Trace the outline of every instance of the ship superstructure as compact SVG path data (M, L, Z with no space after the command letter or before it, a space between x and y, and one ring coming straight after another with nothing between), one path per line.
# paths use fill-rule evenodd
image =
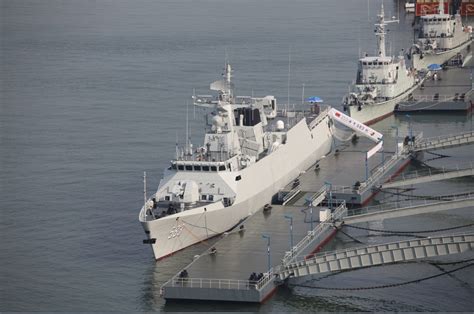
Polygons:
M385 28L388 23L398 22L398 20L385 20L384 14L383 3L380 12L377 16L379 21L375 24L375 33L377 40L377 51L375 56L367 55L359 59L356 79L355 83L351 86L351 92L344 98L343 102L344 110L349 112L350 116L359 121L366 124L371 124L384 118L392 114L395 106L404 99L421 83L422 79L415 70L407 68L403 52L400 53L398 57L387 56L385 40L386 30Z
M416 32L416 38L415 43L411 48L409 54L413 63L413 67L419 70L425 69L431 64L443 64L455 56L459 53L463 52L471 42L472 27L463 25L461 15L458 13L453 16L449 14L445 13L444 1L440 1L438 7L438 12L435 14L428 14L420 17L419 26Z
M217 96L193 96L194 104L205 111L206 131L203 145L194 149L187 139L185 147L176 149L176 157L165 171L157 191L147 199L139 214L139 219L148 237L146 241L152 245L155 258L159 259L191 245L229 230L271 201L278 191L331 150L332 140L331 130L332 124L329 114L329 108L321 108L317 105L313 105L310 110L300 111L278 110L275 97L239 97L234 95L231 66L226 64L224 78L211 84L211 90L217 92Z

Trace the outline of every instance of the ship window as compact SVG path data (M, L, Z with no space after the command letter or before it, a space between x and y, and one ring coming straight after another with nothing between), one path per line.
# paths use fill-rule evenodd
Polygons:
M190 165L186 165L185 168L187 171L192 171L192 166Z
M201 166L199 165L195 165L194 168L195 171L201 171Z
M215 166L211 166L211 171L217 171L217 167Z
M204 171L209 171L209 166L203 166L202 169Z
M209 195L208 199L209 201L213 201L214 200L213 195Z
M207 195L203 194L202 196L201 194L201 200L205 201L206 199L207 201Z
M237 181L241 180L241 175L237 175L239 176L236 176L235 181Z
M168 195L165 196L165 201L169 201L170 200L170 196Z
M178 170L184 170L184 166L182 165L178 165Z
M225 171L226 170L225 165L220 165L219 167L219 171Z

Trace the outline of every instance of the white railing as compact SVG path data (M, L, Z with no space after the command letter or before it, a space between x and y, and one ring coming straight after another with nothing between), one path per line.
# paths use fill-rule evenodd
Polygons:
M179 276L179 274L176 275L170 280L161 287L166 290L166 286L177 287L189 288L202 289L221 289L244 290L248 290L253 289L260 290L264 288L269 282L273 281L274 277L274 272L272 267L268 272L261 274L264 276L257 281L244 280L228 279L199 278L184 278Z
M288 192L289 193L285 195L282 200L283 201L282 205L285 205L301 191L299 183L298 186L297 186Z
M178 276L174 276L169 284L173 287L199 288L223 289L244 290L250 290L251 286L256 284L252 283L248 280L221 279L199 278L182 278Z
M412 99L411 97L406 100L410 102L431 101L441 101L439 102L446 101L462 101L466 99L466 96L461 94L462 95L441 95L432 94L428 95L413 95Z

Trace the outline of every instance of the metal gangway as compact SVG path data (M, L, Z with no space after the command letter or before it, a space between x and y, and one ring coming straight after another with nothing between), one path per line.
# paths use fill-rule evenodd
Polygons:
M299 242L289 251L287 251L282 259L282 265L287 265L296 258L302 255L303 252L313 243L322 238L326 234L328 229L333 227L334 222L342 220L347 213L346 203L342 202L331 214L331 219L325 222L322 222L316 226L313 230L309 231L305 237ZM320 202L323 200L321 198Z
M434 150L441 149L453 148L454 147L466 145L474 143L474 131L464 132L465 133L447 135L443 136L422 139L421 141L415 141L415 145L411 148L414 152Z
M280 266L275 272L281 281L291 277L298 277L310 275L315 275L330 272L355 269L360 268L394 263L439 256L462 253L473 249L474 245L474 233L465 233L461 234L434 236L422 239L408 240L349 249L322 253L310 258L304 259Z
M422 214L468 207L474 207L474 191L460 196L444 197L437 199L413 200L397 202L387 203L380 205L348 210L347 212L347 216L343 218L345 223L356 223L400 217Z
M425 170L418 170L406 173L403 173L397 177L397 179L385 183L380 186L380 188L392 188L409 185L436 181L449 179L474 175L474 165L472 161L468 164L462 165L456 165L449 168L444 166L441 168L429 168Z

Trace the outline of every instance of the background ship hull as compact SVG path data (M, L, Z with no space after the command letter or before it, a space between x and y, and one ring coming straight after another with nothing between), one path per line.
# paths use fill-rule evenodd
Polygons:
M420 54L413 54L412 57L413 67L419 70L423 69L427 69L430 64L443 64L455 56L464 49L472 42L469 40L455 48L445 51L439 53L425 54L421 60L420 58Z
M413 92L419 85L421 85L425 78L419 82L402 94L387 101L378 103L370 104L366 104L362 106L360 112L357 106L349 106L349 115L358 121L368 125L375 123L391 115L394 110L396 105L407 98L409 94Z
M282 188L311 166L323 156L330 152L332 143L332 137L329 125L329 117L326 116L310 131L305 120L302 120L287 133L287 141L285 145L280 145L279 149L251 166L233 174L242 176L236 191L237 196L233 205L225 208L221 202L211 204L207 206L200 207L152 221L141 221L144 229L150 232L148 237L156 239L156 243L152 245L155 258L159 259L192 245L229 230L250 215L271 201L272 197Z

